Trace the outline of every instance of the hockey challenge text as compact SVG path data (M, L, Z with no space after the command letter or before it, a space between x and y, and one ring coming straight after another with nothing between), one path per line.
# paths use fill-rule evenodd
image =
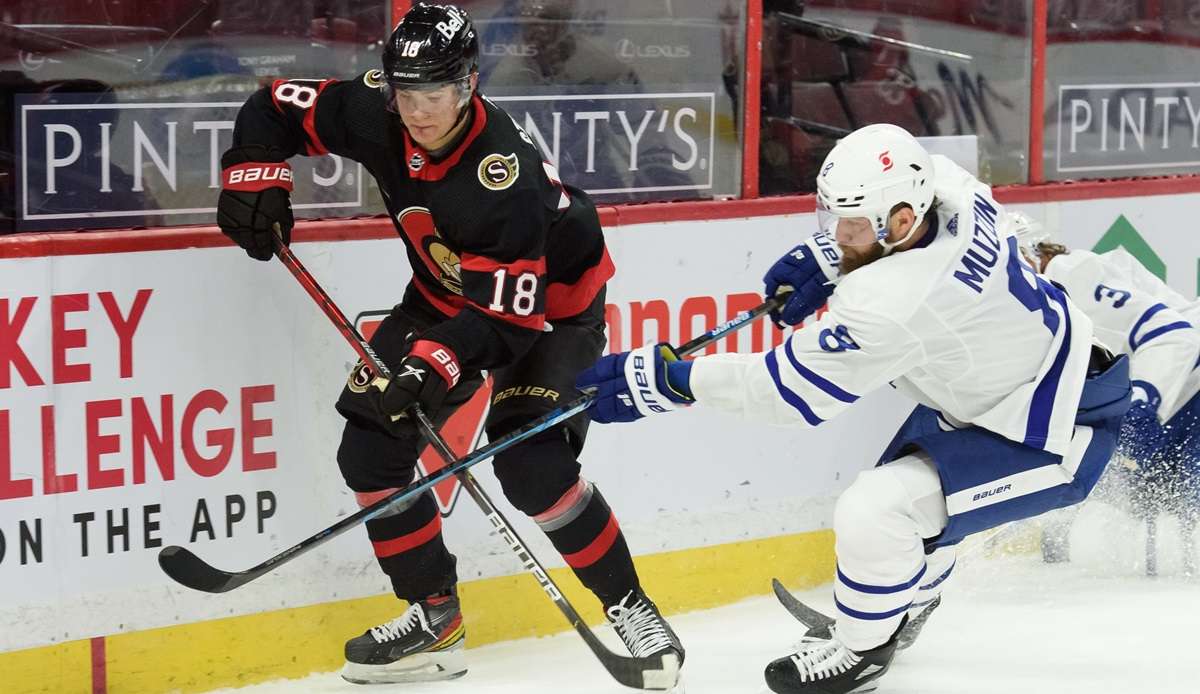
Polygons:
M0 567L43 563L56 553L86 557L210 540L265 533L278 509L278 497L270 488L244 492L246 476L278 468L276 453L270 449L274 421L261 412L276 401L274 384L247 385L225 392L209 387L186 393L159 393L88 399L59 397L58 386L99 382L96 393L104 395L107 385L135 378L136 366L161 356L136 352L138 332L153 304L154 289L131 292L98 292L0 298ZM165 493L171 485L186 486L200 478L236 481L242 492L215 493L205 484L205 494ZM20 391L43 391L42 405L16 404ZM149 497L163 502L130 504L138 485L146 485ZM36 326L50 324L49 345L35 344ZM169 524L173 531L164 534L163 516L182 517L191 522ZM50 496L72 503L47 502ZM118 496L101 490L129 491Z

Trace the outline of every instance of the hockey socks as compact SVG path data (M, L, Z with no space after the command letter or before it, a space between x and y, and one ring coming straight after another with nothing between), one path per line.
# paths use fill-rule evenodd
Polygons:
M632 591L639 590L639 583L630 552L614 514L599 491L587 480L580 478L555 504L533 518L581 581L589 589L607 606L616 604Z
M409 506L397 512L367 521L366 528L381 569L390 577L397 597L411 602L450 590L457 582L455 557L446 549L441 532L441 516L432 494L423 494ZM384 491L357 494L360 505L366 505L395 491Z

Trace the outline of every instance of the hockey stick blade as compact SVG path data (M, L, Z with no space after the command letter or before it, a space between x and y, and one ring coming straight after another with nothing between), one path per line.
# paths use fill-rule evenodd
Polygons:
M237 588L256 577L245 572L226 572L215 568L205 562L188 549L180 546L168 546L159 553L158 560L161 568L169 577L188 588L209 593L223 593Z
M639 657L622 656L613 652L596 637L584 623L576 629L602 665L617 682L627 687L648 690L670 690L678 680L680 662L667 663L662 656Z
M821 612L806 605L793 596L779 580L772 578L772 584L773 590L777 598L784 608L807 629L806 635L816 635L821 632L827 635L830 627L834 624L835 620Z

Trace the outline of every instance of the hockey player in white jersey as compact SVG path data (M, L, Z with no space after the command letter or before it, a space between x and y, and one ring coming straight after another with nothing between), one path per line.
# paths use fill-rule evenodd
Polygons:
M944 157L931 157L909 133L892 125L874 125L857 130L839 142L824 161L817 180L819 233L785 255L766 273L766 294L795 289L777 318L794 326L828 301L828 312L794 332L780 347L765 353L711 355L684 362L663 344L605 357L580 375L578 385L598 389L590 415L597 422L625 422L695 404L774 424L818 426L872 391L890 383L919 403L873 469L864 470L839 498L832 523L836 534L835 625L826 633L805 635L792 654L769 663L764 676L773 692L826 694L871 691L890 665L902 626L938 595L953 566L954 546L969 534L1080 501L1088 494L1111 455L1129 398L1127 363L1093 347L1091 321L1021 260L1015 241L998 226L1003 211L986 186Z
M1010 212L1008 220L1025 256L1044 276L1064 287L1075 303L1092 319L1096 339L1115 353L1129 355L1133 402L1123 424L1119 452L1137 467L1133 478L1135 511L1151 520L1163 509L1179 517L1187 538L1196 525L1200 456L1200 362L1200 330L1195 329L1200 315L1200 302L1190 302L1170 288L1121 247L1102 254L1056 244L1043 226L1021 212ZM1065 524L1054 534L1059 554L1066 555ZM1191 542L1185 543L1184 565L1194 569Z

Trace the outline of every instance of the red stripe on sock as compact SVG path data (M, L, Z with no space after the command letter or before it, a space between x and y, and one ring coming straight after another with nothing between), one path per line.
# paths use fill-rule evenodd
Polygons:
M382 558L394 556L418 547L436 538L441 533L441 516L436 514L432 521L425 526L411 533L389 540L372 542L376 556Z
M91 651L91 658L92 694L107 694L106 647L105 637L95 637L90 639Z
M620 529L615 515L610 513L610 517L608 523L598 536L587 546L578 552L563 555L564 559L569 566L576 569L586 568L599 560L610 550L620 533Z

